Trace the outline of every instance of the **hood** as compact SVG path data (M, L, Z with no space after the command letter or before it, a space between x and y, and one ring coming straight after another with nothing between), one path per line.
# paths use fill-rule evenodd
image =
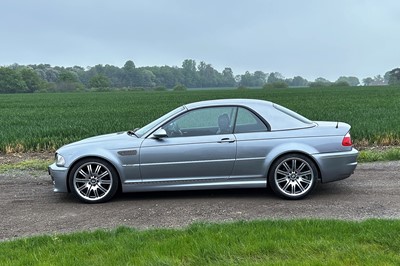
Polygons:
M106 149L119 149L124 148L127 146L131 147L136 146L134 143L139 143L139 139L134 135L128 135L127 132L120 132L116 133L101 135L88 138L75 142L65 145L59 149L66 149L79 146L100 146Z

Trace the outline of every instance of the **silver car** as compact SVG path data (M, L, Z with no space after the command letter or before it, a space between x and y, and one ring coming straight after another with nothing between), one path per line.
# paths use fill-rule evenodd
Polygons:
M319 179L324 183L347 178L352 174L357 165L358 151L352 147L348 123L312 121L284 107L267 101L246 99L225 99L191 103L175 109L143 127L137 130L92 137L62 147L55 153L55 163L49 166L49 173L53 181L55 192L72 192L79 200L89 203L98 203L110 200L118 190L124 192L243 188L257 188L269 186L277 195L287 199L300 199L310 194Z

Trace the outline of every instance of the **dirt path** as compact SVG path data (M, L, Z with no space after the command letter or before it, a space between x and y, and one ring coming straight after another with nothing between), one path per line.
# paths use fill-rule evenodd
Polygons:
M104 228L110 228L120 225L132 226L138 228L165 227L177 227L184 226L196 221L213 221L218 222L225 221L280 218L288 219L295 218L324 218L356 220L370 218L400 218L400 162L394 162L372 163L359 165L354 175L345 180L327 184L319 184L313 194L305 200L295 201L283 200L262 189L204 191L186 192L141 193L119 195L109 203L94 205L81 204L68 194L56 194L52 192L52 184L46 172L42 171L11 171L0 174L0 240L31 235L59 233Z

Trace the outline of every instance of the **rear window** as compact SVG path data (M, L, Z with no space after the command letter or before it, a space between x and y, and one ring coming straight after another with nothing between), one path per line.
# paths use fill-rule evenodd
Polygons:
M314 123L310 120L295 112L277 104L274 104L273 106L280 111L302 122L308 124L312 124Z

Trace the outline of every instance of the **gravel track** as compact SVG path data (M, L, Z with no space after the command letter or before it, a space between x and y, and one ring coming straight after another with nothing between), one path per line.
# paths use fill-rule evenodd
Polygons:
M241 220L311 218L357 220L372 218L400 218L400 161L362 164L358 166L355 173L349 179L327 184L318 184L315 191L308 198L298 201L284 200L276 197L270 192L264 189L223 190L205 191L141 193L134 193L119 195L110 202L102 204L82 204L70 195L53 193L50 178L45 171L9 171L0 174L0 240L43 234L49 234L105 228L111 228L122 225L130 226L142 229L158 227L169 228L181 227L197 221L223 222Z

